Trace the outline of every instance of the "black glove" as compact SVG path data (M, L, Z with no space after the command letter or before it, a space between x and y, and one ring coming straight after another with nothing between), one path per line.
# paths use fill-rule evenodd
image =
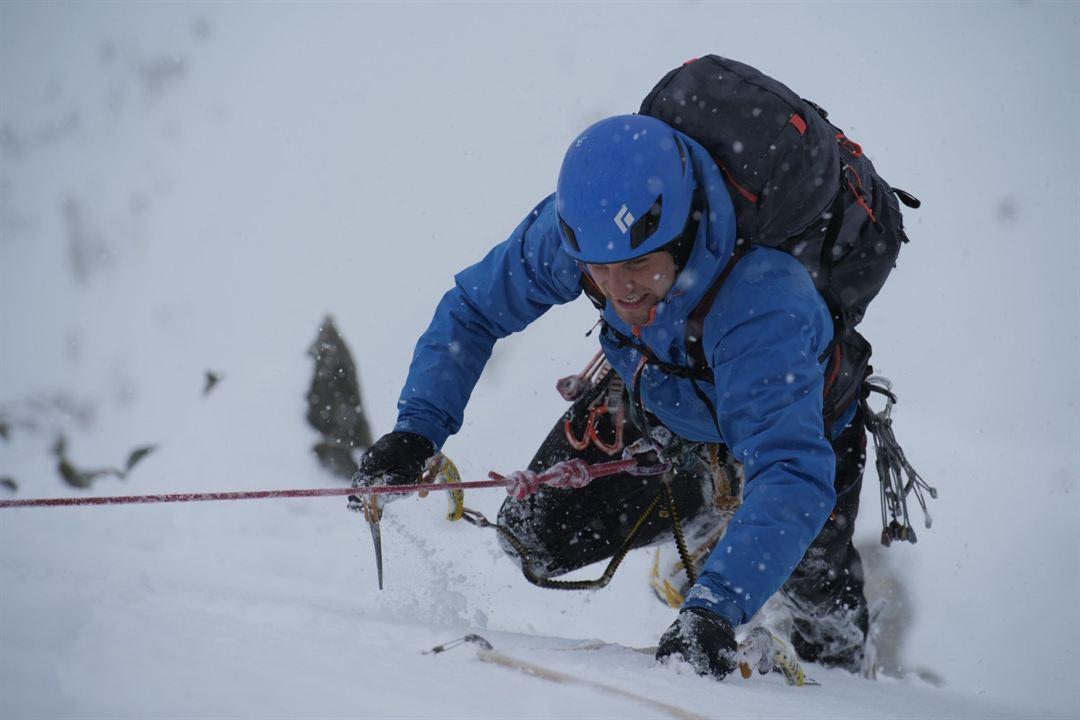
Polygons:
M670 656L675 656L690 664L701 675L722 679L736 668L738 647L732 626L717 614L700 607L694 607L681 610L677 618L660 639L656 654L657 662L663 662Z
M419 481L426 462L436 451L434 444L423 436L408 432L392 432L383 436L370 447L360 459L358 472L352 478L352 487L367 487L379 485L398 485L415 483ZM384 501L391 499L400 495L382 495Z
M651 467L664 463L670 463L675 470L691 471L703 463L703 443L687 440L676 435L662 425L649 425L649 434L624 448L623 459L636 459L641 467Z

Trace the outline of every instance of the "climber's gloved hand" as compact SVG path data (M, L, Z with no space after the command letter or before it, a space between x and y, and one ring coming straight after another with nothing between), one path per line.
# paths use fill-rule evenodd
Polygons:
M674 656L690 664L699 674L720 680L736 668L738 647L732 626L717 614L700 607L692 607L681 610L677 618L660 639L656 653L657 662L665 663L669 657Z
M427 460L437 452L434 444L423 436L409 432L391 432L381 437L361 457L358 470L352 479L353 487L389 486L419 483ZM363 496L349 496L349 508L353 510L364 510ZM371 497L379 497L381 506L392 500L403 496L403 494L388 494Z

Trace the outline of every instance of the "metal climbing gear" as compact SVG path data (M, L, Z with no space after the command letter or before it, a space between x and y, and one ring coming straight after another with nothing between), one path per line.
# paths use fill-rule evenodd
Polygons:
M556 387L561 396L568 402L576 400L600 381L606 373L604 367L606 363L603 352L599 350L580 373L562 378L557 381Z
M381 519L381 504L379 498L373 496L364 500L362 505L364 518L368 523L372 538L376 563L379 590L383 590L383 566L380 523Z
M564 430L567 442L574 450L585 451L592 444L610 457L616 455L624 449L623 429L626 418L626 410L623 402L624 384L620 377L613 374L603 395L590 407L582 437L576 436L569 418L564 421ZM557 389L564 399L571 401L578 399L586 392L599 385L613 371L600 350L590 361L581 373L560 379L557 384ZM605 441L599 434L598 423L606 414L611 416L614 429L613 441Z
M860 402L867 427L873 439L876 458L876 468L880 479L882 526L881 543L887 547L895 540L916 543L917 537L912 525L906 496L913 493L923 512L925 528L931 528L932 518L928 511L924 492L932 498L937 499L937 490L924 481L908 461L893 431L891 414L893 406L897 403L897 397L892 391L892 382L886 378L874 375L866 379L864 392ZM885 408L880 412L874 412L867 399L871 392L883 395L886 399Z

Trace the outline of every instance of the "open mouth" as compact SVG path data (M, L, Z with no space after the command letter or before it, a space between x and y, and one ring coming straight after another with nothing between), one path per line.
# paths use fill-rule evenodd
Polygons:
M618 307L626 309L635 309L643 307L646 303L648 295L646 294L639 295L632 295L625 298L618 299L615 301Z

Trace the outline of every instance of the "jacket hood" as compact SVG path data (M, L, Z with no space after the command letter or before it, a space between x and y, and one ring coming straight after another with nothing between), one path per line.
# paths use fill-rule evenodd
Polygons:
M677 133L689 150L695 173L705 193L706 213L699 223L697 237L685 267L680 270L669 292L656 307L655 321L642 328L647 335L650 328L684 322L701 301L712 284L721 273L732 255L736 242L736 227L734 206L720 169L704 147L683 133ZM609 303L604 313L606 321L625 334L632 332L632 328L621 320ZM664 348L654 346L654 350L667 354Z

